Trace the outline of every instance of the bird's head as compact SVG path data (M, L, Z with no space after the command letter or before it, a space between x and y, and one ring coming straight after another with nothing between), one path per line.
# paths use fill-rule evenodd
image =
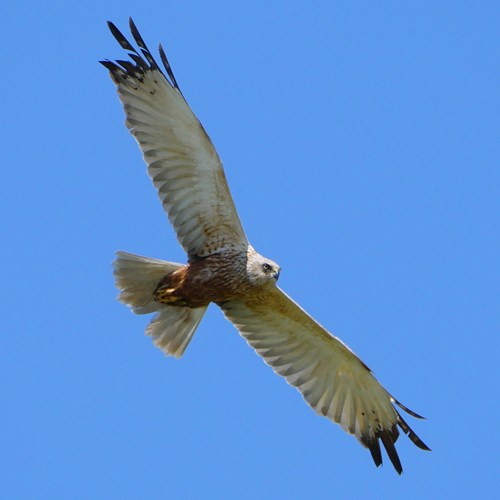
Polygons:
M279 277L281 267L273 261L259 254L252 249L250 249L248 253L247 266L248 277L253 284L262 286L268 284L274 285Z

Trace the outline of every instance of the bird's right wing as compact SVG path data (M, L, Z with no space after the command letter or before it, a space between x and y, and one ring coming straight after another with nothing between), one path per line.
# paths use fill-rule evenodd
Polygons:
M377 466L382 463L379 439L383 444L398 474L403 471L395 446L399 434L398 425L419 448L428 449L402 418L394 406L396 404L412 415L421 418L396 401L375 378L367 366L340 340L329 333L277 287L257 298L251 298L244 301L227 301L219 304L227 318L233 323L247 341L273 370L298 389L308 404L318 413L341 425L346 432L354 434L363 446L368 447Z
M163 206L176 232L179 241L190 257L205 257L221 250L234 249L246 251L248 243L231 197L221 162L210 139L183 97L161 46L160 55L166 71L166 76L154 59L131 19L130 21L131 32L140 50L135 49L113 23L108 23L111 32L122 47L129 52L130 61L100 61L108 69L116 86L127 117L126 124L139 144L148 167L148 172L157 190Z

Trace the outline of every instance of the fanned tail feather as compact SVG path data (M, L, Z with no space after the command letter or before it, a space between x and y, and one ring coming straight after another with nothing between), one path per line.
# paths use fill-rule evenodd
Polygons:
M207 308L192 308L166 305L155 302L153 293L161 279L166 275L182 267L181 264L146 257L119 251L113 265L114 269L115 283L120 292L118 300L130 307L134 313L139 314L157 313L146 328L146 334L152 337L154 342L165 354L179 357L183 354L203 316Z

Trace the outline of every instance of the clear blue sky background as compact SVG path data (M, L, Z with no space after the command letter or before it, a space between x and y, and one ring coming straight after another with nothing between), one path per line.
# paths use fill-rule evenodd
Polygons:
M491 498L498 487L498 261L499 113L498 42L499 8L497 2L426 1L416 2L247 2L93 1L85 2L12 2L2 7L2 183L2 320L0 380L1 497L8 498L295 499L318 498ZM114 87L98 59L124 57L104 23L109 18L125 30L128 16L132 15L152 48L162 41L183 90L219 150L245 228L256 249L282 264L281 286L307 310L355 350L396 397L429 420L407 419L433 452L418 451L404 435L397 441L405 472L400 478L388 463L376 470L369 454L337 426L315 415L294 391L256 356L216 307L211 307L184 358L178 361L164 357L143 334L148 318L134 316L116 300L110 264L117 249L183 262L184 257L153 190L136 144L127 132Z

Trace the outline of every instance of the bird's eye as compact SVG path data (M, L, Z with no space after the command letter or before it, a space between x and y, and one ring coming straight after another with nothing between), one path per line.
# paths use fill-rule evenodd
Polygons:
M272 271L272 266L270 264L266 263L265 263L263 264L262 265L262 270L267 273L271 271Z

